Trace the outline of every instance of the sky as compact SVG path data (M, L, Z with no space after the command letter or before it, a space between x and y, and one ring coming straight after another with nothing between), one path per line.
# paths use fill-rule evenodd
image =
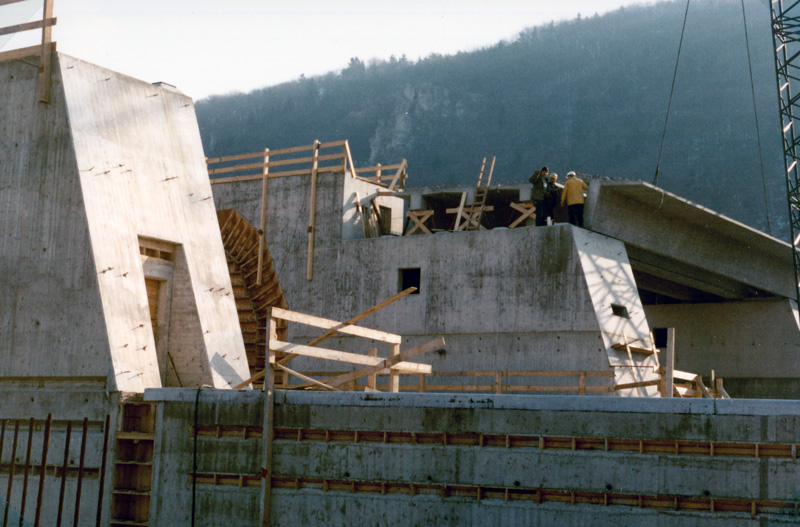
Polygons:
M59 51L139 79L171 83L196 100L215 94L243 92L296 79L302 74L308 77L343 69L354 56L366 62L404 55L411 61L436 53L445 55L479 48L512 38L525 27L603 13L629 5L647 3L641 0L305 0L296 2L274 0L54 0L54 16L59 19L52 32ZM42 0L28 0L0 7L0 28L41 18ZM41 31L28 31L8 40L0 36L0 51L37 44Z

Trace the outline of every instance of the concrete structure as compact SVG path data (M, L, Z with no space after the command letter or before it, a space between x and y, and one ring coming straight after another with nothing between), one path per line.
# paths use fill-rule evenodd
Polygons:
M37 102L37 70L19 61L0 63L0 190L0 317L0 385L22 378L35 379L56 387L91 385L114 391L142 392L146 387L211 385L224 388L248 377L246 359L231 289L192 101L175 90L145 83L58 53L54 58L51 104Z
M441 191L393 192L343 171L318 174L311 230L308 174L269 179L266 238L273 258L258 268L271 274L255 295L283 299L276 273L291 309L342 321L415 282L421 290L367 318L365 325L403 335L403 348L445 335L447 349L421 357L439 371L601 371L583 390L630 397L278 392L227 389L248 377L258 341L242 337L265 332L248 279L261 198L261 181L209 186L191 100L168 86L153 86L63 55L54 55L50 104L37 102L38 73L25 62L0 62L0 283L5 294L0 301L0 515L15 522L14 508L32 523L122 526L429 524L444 525L527 524L655 525L767 525L797 522L800 407L794 402L656 398L659 369L653 354L620 351L619 342L652 348L651 328L678 327L678 364L697 371L713 367L756 395L795 388L791 357L797 347L797 316L787 299L791 279L784 244L642 183L592 182L585 230L566 225L365 239L355 200L383 207L388 231L401 235L407 206L450 207ZM253 225L221 212L236 228L220 228L214 207L239 210ZM523 185L498 191L498 201L525 201L527 188ZM302 341L318 334L293 324L286 340ZM342 337L325 346L362 351L352 338ZM305 275L310 233L313 280ZM320 362L296 360L300 368L316 369ZM649 386L618 388L633 381Z
M366 319L363 324L404 335L412 345L442 334L448 343L446 354L422 358L439 371L611 370L616 385L654 380L657 366L653 357L633 355L634 369L626 353L612 348L625 340L647 349L652 329L661 348L667 327L676 327L676 368L726 379L736 394L752 397L789 397L798 392L795 354L800 352L800 335L793 305L791 250L785 243L642 182L592 180L589 191L584 230L563 223L547 227L496 228L480 232L435 232L431 235L365 237L353 204L356 194L364 205L377 196L397 224L409 209L425 208L433 211L434 227L445 225L465 188L412 189L392 195L377 185L351 178L349 173L323 174L318 179L313 281L307 280L302 266L290 263L307 261L304 227L309 213L308 176L269 179L266 237L291 309L344 320L404 288L404 273L410 270L418 276L420 292ZM214 184L218 207L236 209L253 222L258 220L261 197L260 181ZM495 223L512 212L507 203L529 198L529 185L507 185L489 192ZM316 336L299 326L289 332L298 342ZM644 395L645 389L616 390L617 395ZM304 369L317 370L325 366L319 362L305 361ZM645 393L656 395L656 386L649 386ZM340 338L339 346L355 346Z

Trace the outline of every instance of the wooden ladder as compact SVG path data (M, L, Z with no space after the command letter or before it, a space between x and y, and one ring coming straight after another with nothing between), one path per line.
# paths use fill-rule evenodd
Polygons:
M485 156L483 159L477 183L474 197L466 212L467 221L463 230L468 231L486 229L481 226L482 217L486 206L486 202L493 172L496 157L493 156L487 173L487 159Z
M149 525L150 507L155 431L155 408L151 403L137 402L123 403L121 429L117 431L116 438L115 460L110 527L135 526L145 527Z

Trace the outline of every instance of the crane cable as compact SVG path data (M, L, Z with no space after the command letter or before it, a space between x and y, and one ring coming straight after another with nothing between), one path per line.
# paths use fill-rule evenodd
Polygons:
M657 165L653 181L653 185L658 185L658 178L664 143L669 119L670 111L677 75L682 45L684 37L690 2L690 0L687 0L679 46L676 61L669 98L665 121L664 130L663 130Z
M767 194L767 190L760 133L753 76L751 56L744 0L741 1L743 19L749 71L755 121L756 131L760 163L765 209L766 218L768 233L772 235Z

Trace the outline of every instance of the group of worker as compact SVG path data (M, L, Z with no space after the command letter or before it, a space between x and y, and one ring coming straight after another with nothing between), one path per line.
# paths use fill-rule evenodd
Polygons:
M575 171L567 172L567 179L562 189L557 184L557 173L550 174L548 167L544 166L541 170L536 170L529 180L532 185L532 198L535 208L535 226L543 226L548 224L548 218L553 219L557 205L567 206L569 224L583 227L583 213L585 200L584 191L588 189L588 185L576 176Z

